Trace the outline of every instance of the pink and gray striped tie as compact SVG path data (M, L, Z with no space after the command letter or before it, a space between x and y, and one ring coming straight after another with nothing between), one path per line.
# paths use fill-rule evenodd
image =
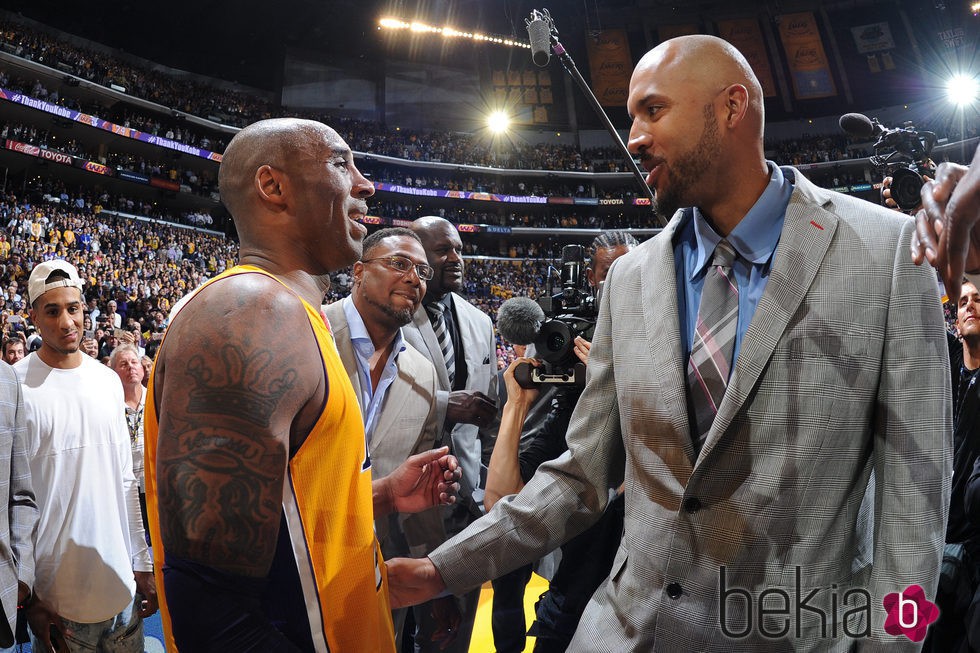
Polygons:
M693 409L692 437L696 455L700 450L710 429L725 392L730 374L738 321L738 299L739 291L732 267L736 254L731 244L722 239L717 245L705 277L687 372L688 385Z

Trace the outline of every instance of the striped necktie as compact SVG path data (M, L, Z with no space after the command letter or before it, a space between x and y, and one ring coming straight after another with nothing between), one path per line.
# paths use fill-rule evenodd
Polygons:
M696 455L700 452L724 395L730 374L738 321L738 299L739 291L732 267L736 254L732 246L725 240L721 240L717 245L705 277L687 372L688 387L693 410L692 438L694 442Z
M438 301L427 304L426 309L444 359L448 374L450 390L452 389L455 378L455 356L452 338L448 330L444 313L447 307L442 301Z

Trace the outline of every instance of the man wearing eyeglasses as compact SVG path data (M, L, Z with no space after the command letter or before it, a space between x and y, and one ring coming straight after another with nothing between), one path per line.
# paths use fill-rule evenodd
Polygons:
M433 275L420 240L412 231L402 228L388 228L373 233L364 239L362 257L353 267L353 288L350 296L323 308L333 330L340 357L351 380L362 411L372 468L378 476L387 476L410 456L433 448L442 435L441 423L437 421L435 397L438 385L435 369L428 359L404 340L401 327L410 323L426 291L426 283ZM412 515L391 514L375 518L376 533L385 558L426 555L446 539L440 510L432 509ZM444 635L459 622L451 598L446 598L440 614L448 615L437 631ZM393 611L397 649L401 650L401 637L408 608Z
M492 323L489 317L461 296L464 274L461 239L454 225L441 217L425 216L412 222L412 231L419 236L434 275L427 285L425 296L411 323L403 330L406 340L433 361L439 382L437 408L440 424L451 439L453 450L463 470L459 501L455 507L446 511L446 531L451 536L482 515L486 468L481 459L480 428L491 427L497 414L495 401L490 398L496 396L496 355ZM456 640L450 645L439 631L429 630L437 624L436 620L420 623L416 639L417 651L442 650L467 652L479 595L478 588L462 597L459 605L463 618L459 629L449 634ZM420 609L428 615L426 605ZM429 606L436 612L439 606Z

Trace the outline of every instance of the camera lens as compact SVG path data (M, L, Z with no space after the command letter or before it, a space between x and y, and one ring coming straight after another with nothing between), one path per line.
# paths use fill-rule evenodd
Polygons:
M892 198L901 209L906 211L914 209L921 203L920 194L923 183L921 176L916 172L908 168L898 168L892 174L892 182L890 188Z
M554 352L562 351L567 341L563 334L558 332L550 334L550 335L547 341L547 346L549 351Z

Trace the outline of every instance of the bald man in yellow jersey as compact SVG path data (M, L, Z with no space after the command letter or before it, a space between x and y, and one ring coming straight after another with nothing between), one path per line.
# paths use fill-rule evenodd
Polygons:
M201 651L349 651L394 652L394 645L385 574L372 525L375 514L416 511L452 500L459 474L456 461L443 448L414 456L389 476L373 482L358 403L319 307L329 284L329 273L358 259L365 228L357 222L374 187L355 168L349 148L333 129L309 120L280 119L257 122L236 134L226 150L219 175L222 200L234 218L241 242L239 264L201 287L173 319L162 343L148 391L146 414L147 495L155 557L168 649L189 653Z

